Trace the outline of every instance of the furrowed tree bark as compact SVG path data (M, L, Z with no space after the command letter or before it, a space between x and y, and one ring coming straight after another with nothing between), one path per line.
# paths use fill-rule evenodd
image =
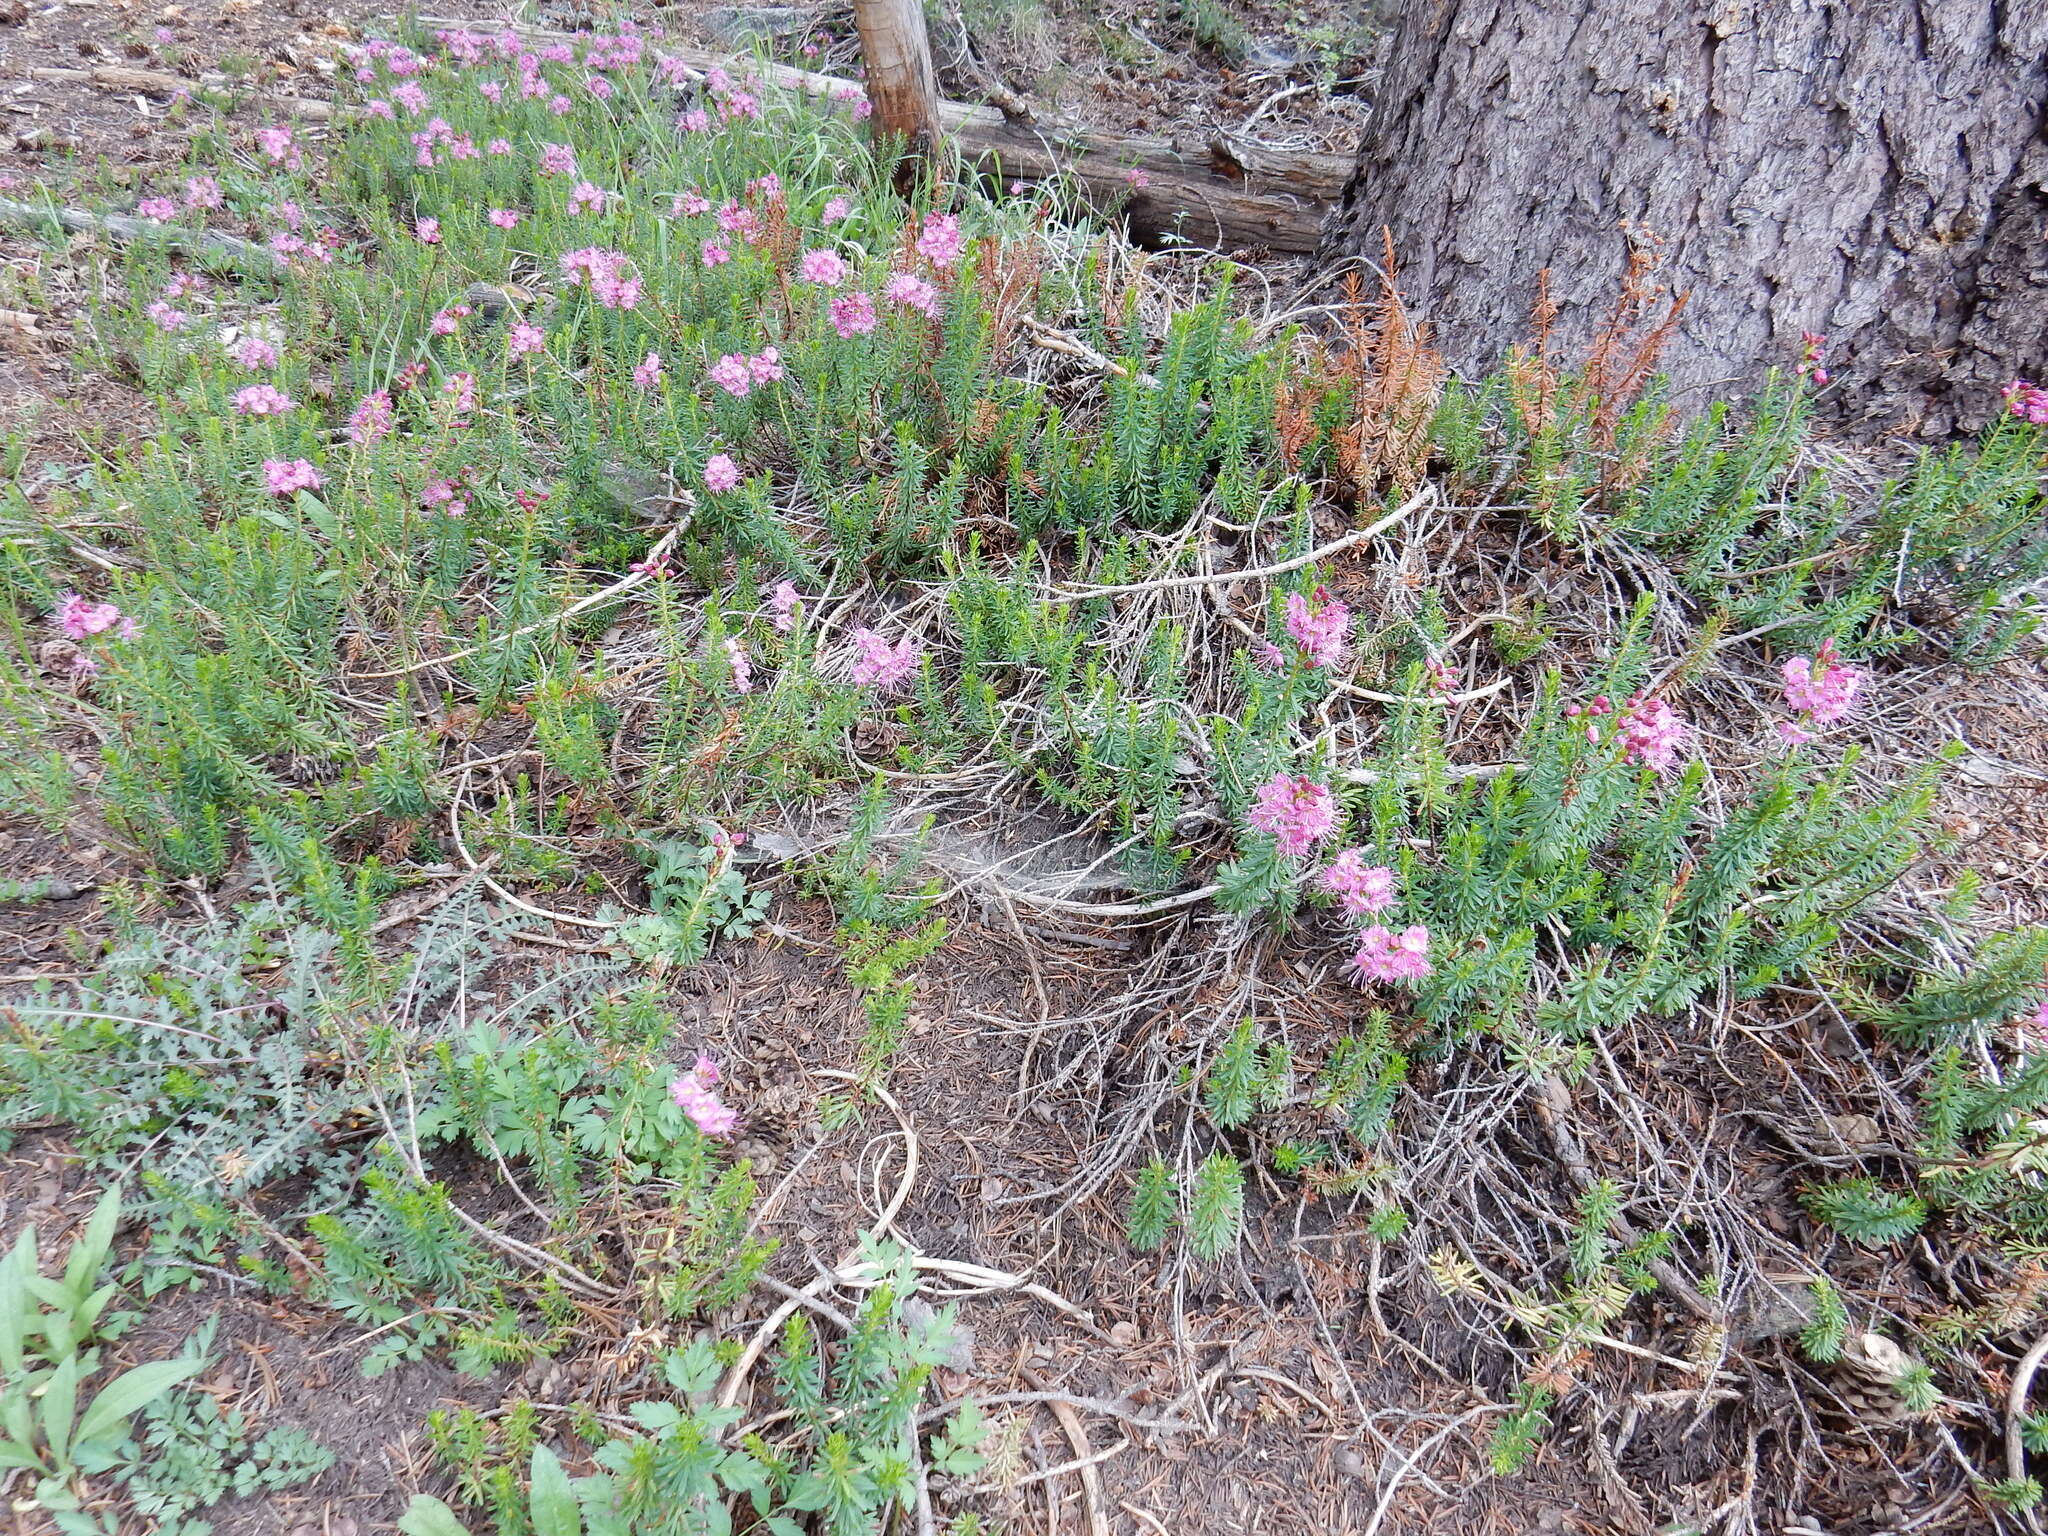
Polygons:
M1825 334L1837 410L1871 427L1905 425L1929 437L1978 426L2000 408L1999 385L2048 371L2048 3L1981 0L1603 0L1406 0L1372 124L1319 254L1328 272L1342 257L1377 257L1383 224L1391 229L1404 281L1454 367L1483 373L1526 334L1537 274L1547 267L1561 341L1584 338L1610 304L1625 258L1622 221L1663 239L1662 280L1693 295L1663 362L1691 403L1754 385L1767 365L1797 360L1804 330Z
M897 140L918 156L928 155L939 139L938 90L921 0L853 0L854 18L861 42L867 92L873 107L872 128L879 142Z

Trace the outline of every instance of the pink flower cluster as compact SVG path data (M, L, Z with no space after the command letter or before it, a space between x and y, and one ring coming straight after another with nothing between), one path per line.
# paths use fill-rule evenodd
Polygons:
M939 292L927 281L909 273L897 273L890 277L884 288L885 296L894 302L936 319L939 313Z
M792 581L784 580L773 589L769 601L773 625L778 632L787 633L794 629L800 609L800 594Z
M764 232L760 216L753 210L729 198L717 211L716 219L721 231L750 244L755 243Z
M235 392L232 398L232 407L236 414L250 416L282 416L295 408L296 403L288 396L269 384L260 383L247 386Z
M454 480L437 477L429 480L421 492L421 502L428 510L437 510L452 518L463 518L468 510L461 475Z
M123 616L117 605L109 602L95 603L74 592L66 592L53 612L53 621L68 640L76 641L111 631L120 639L132 639L139 631L137 620Z
M739 1119L737 1112L721 1100L715 1090L721 1076L719 1068L708 1056L699 1054L692 1068L672 1080L669 1087L672 1098L700 1132L708 1136L722 1136L736 1129Z
M1301 649L1303 659L1313 668L1331 668L1341 663L1347 649L1350 631L1350 609L1343 602L1330 599L1326 591L1318 586L1315 596L1316 607L1311 607L1310 600L1299 593L1290 593L1284 602L1285 630Z
M1596 696L1587 706L1571 705L1565 712L1568 717L1617 715L1615 738L1623 746L1623 762L1647 766L1662 775L1675 767L1690 730L1682 716L1666 701L1638 693L1627 700L1618 712L1607 695ZM1590 719L1586 729L1587 741L1597 743L1601 735L1599 725Z
M733 397L746 397L754 389L782 379L784 375L778 347L770 346L757 355L725 354L706 371L713 383Z
M872 685L883 691L892 691L901 687L916 670L921 654L921 647L912 636L906 635L893 645L877 631L867 627L856 627L850 636L859 654L852 672L852 681L860 686Z
M257 130L255 137L259 151L274 164L279 164L290 170L298 170L301 165L301 157L289 128L281 126L271 126Z
M1289 775L1283 772L1277 773L1257 789L1255 803L1246 818L1253 827L1274 837L1278 852L1284 857L1298 856L1334 833L1337 823L1337 805L1331 789L1303 775Z
M349 439L358 447L370 446L390 433L395 425L396 415L392 395L386 390L381 389L365 394L351 413L347 428Z
M799 260L798 275L804 282L835 288L843 282L848 272L848 265L840 255L830 249L812 249L804 252Z
M319 265L331 265L342 242L341 232L330 227L323 227L318 231L316 241L310 242L300 235L289 230L281 230L273 234L267 242L278 266L289 269L293 267L295 260L303 260ZM438 243L438 221L422 219L421 224L431 234L420 236L429 243Z
M714 493L723 493L731 491L740 485L742 477L737 465L730 455L719 453L711 456L706 462L703 478L706 489Z
M955 216L933 212L924 216L916 249L935 266L943 269L952 267L965 252L965 241Z
M1317 876L1317 883L1323 890L1336 897L1346 914L1353 917L1364 917L1384 911L1396 902L1395 875L1390 867L1365 864L1363 849L1351 848L1339 853Z
M1781 722L1777 728L1782 737L1795 746L1813 739L1806 726L1833 726L1848 715L1863 685L1864 673L1841 662L1831 639L1824 641L1814 657L1792 657L1781 667L1785 705L1803 717L1800 722Z
M566 211L571 215L603 212L613 195L586 180L580 180L571 191L567 200Z
M1623 746L1623 761L1647 766L1661 775L1675 767L1689 731L1686 722L1667 701L1638 695L1630 699L1623 708L1616 734Z
M442 383L441 392L450 427L466 427L470 423L465 419L477 407L477 380L475 374L467 371L458 371L449 375Z
M1821 334L1805 330L1802 334L1803 352L1798 371L1801 376L1809 379L1818 388L1830 383L1831 374L1822 361L1827 338Z
M730 669L731 677L735 691L743 695L751 692L753 687L753 676L750 657L742 638L738 636L726 636L721 644Z
M844 339L871 333L878 327L878 316L872 297L865 291L856 291L834 298L829 307L830 320L839 336Z
M632 376L635 386L642 390L652 390L661 384L665 371L663 362L657 352L649 351L638 365L633 369Z
M1412 923L1397 933L1383 926L1375 925L1364 930L1359 937L1359 947L1351 962L1351 969L1360 981L1398 982L1419 980L1430 975L1434 969L1428 955L1431 937L1427 927Z
M634 271L630 259L621 253L594 247L567 252L559 258L559 265L570 287L582 286L587 278L591 292L601 306L609 309L630 310L636 307L640 293L640 279Z
M280 360L279 350L274 344L258 336L250 335L240 339L230 353L232 360L241 368L252 371L262 368L276 366Z
M431 119L423 129L410 135L410 140L415 152L415 166L426 169L432 169L437 163L437 147L445 151L445 158L451 161L473 160L480 156L473 140L467 135L456 133L445 119L437 116Z
M263 465L266 487L270 494L280 496L320 489L324 484L324 477L310 461L301 458L293 460L265 460Z
M2001 391L2011 416L2034 425L2048 425L2048 389L2028 381L2016 378Z

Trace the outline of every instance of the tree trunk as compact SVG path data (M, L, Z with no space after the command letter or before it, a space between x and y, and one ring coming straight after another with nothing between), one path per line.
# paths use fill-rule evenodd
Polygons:
M1621 224L1662 240L1662 280L1692 296L1663 360L1688 405L1751 387L1767 365L1798 360L1802 331L1824 333L1839 409L1873 427L1903 424L1929 437L1979 425L1999 409L1998 386L2048 372L2048 4L2040 0L1525 0L1407 0L1357 168L1325 230L1321 258L1377 257L1388 226L1404 279L1453 367L1483 374L1528 330L1538 272L1547 268L1560 341L1584 340L1610 305L1626 258Z
M867 93L873 105L873 131L880 142L897 141L918 157L929 153L938 140L938 89L921 0L853 0L854 17L861 42Z

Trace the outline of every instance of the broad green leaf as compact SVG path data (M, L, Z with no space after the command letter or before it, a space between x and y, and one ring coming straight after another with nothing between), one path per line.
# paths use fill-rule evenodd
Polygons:
M687 1397L708 1393L716 1386L722 1374L721 1367L709 1344L700 1337L684 1349L672 1351L664 1358L663 1367L665 1378L674 1389Z
M612 1507L613 1489L609 1478L586 1478L578 1480L577 1487L583 1499L588 1536L635 1536L624 1516Z
M32 1226L20 1232L15 1244L9 1251L4 1262L4 1273L23 1275L36 1273L39 1267L39 1260L36 1245L36 1235Z
M14 1382L5 1393L0 1395L0 1425L13 1441L28 1444L34 1440L33 1425L34 1399L29 1395L39 1376Z
M42 1463L29 1447L17 1440L0 1440L0 1468L29 1470L40 1468Z
M135 1454L135 1443L128 1438L123 1428L118 1427L95 1438L80 1438L74 1442L71 1452L71 1461L78 1472L91 1476L104 1475L130 1462Z
M74 1314L75 1320L83 1330L91 1330L105 1311L108 1305L120 1291L118 1283L109 1282L87 1297Z
M23 1283L28 1291L47 1306L60 1309L68 1313L74 1301L72 1294L60 1280L32 1272L23 1277Z
M60 1525L62 1512L77 1510L79 1500L62 1477L46 1476L36 1484L33 1507L39 1507L60 1516Z
M109 1187L103 1194L84 1233L71 1247L67 1260L64 1279L65 1286L75 1298L83 1299L89 1292L110 1251L120 1214L120 1199L118 1187Z
M582 1521L577 1499L560 1460L550 1448L544 1445L535 1445L530 1471L531 1518L537 1536L582 1536Z
M96 1397L79 1423L79 1438L89 1439L113 1429L176 1383L201 1371L206 1361L189 1359L153 1362L132 1368L109 1383Z
M445 1503L430 1496L416 1493L397 1522L398 1529L405 1536L469 1536L468 1532Z
M642 1401L629 1405L628 1413L645 1428L657 1434L663 1433L681 1423L684 1417L682 1410L672 1403Z
M60 1467L68 1464L68 1454L76 1408L79 1367L78 1359L74 1356L65 1359L53 1370L40 1399L39 1412L43 1428L43 1436L55 1460Z
M19 1376L23 1367L23 1349L29 1330L28 1290L21 1280L26 1267L32 1266L32 1232L24 1232L14 1248L0 1263L0 1371L10 1377Z

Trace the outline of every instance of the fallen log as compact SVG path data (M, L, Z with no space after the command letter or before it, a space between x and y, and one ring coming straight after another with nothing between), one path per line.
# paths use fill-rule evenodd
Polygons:
M209 75L194 79L157 71L124 66L104 66L88 69L40 66L29 69L31 79L54 83L90 85L102 89L168 98L205 89L253 89L224 75ZM333 103L315 98L275 95L255 90L256 98L292 115L315 120L328 120L336 113Z
M996 179L1035 182L1070 176L1099 208L1119 209L1134 237L1149 244L1187 244L1218 250L1262 247L1280 253L1305 253L1316 246L1324 210L1337 198L1353 166L1345 156L1277 150L1235 139L1220 132L1177 139L1110 133L1036 110L1012 98L1002 108L941 100L937 108L943 134L962 160ZM836 100L857 99L863 88L855 81L774 64L757 65L691 47L664 43L662 53L678 61L699 83L713 68L730 74L753 69L772 84ZM521 36L569 37L559 30L518 25ZM420 24L461 30L468 24L452 19L423 17Z
M276 259L266 247L233 235L158 224L141 218L118 214L101 214L67 206L33 204L0 197L0 224L34 232L45 230L53 223L73 232L104 235L125 243L152 243L205 256L272 264Z
M1341 190L1350 167L1342 157L1260 149L1253 155L1221 133L1196 142L1113 134L1040 116L1024 122L990 107L941 102L941 119L965 157L1001 179L1048 180L1065 173L1080 183L1097 203L1120 208L1133 236L1147 244L1182 243L1219 250L1261 246L1279 253L1307 252L1316 246L1324 211Z
M1243 143L1218 132L1198 141L1108 133L1010 102L1009 109L939 100L940 126L963 160L1002 180L1043 181L1066 175L1078 182L1098 205L1120 207L1133 235L1148 243L1184 243L1218 250L1262 246L1280 253L1308 252L1316 246L1324 209L1338 197L1353 166L1344 156L1275 150ZM860 92L856 82L770 64L762 72L773 83L839 100ZM700 72L741 67L726 57L671 45L662 50Z

